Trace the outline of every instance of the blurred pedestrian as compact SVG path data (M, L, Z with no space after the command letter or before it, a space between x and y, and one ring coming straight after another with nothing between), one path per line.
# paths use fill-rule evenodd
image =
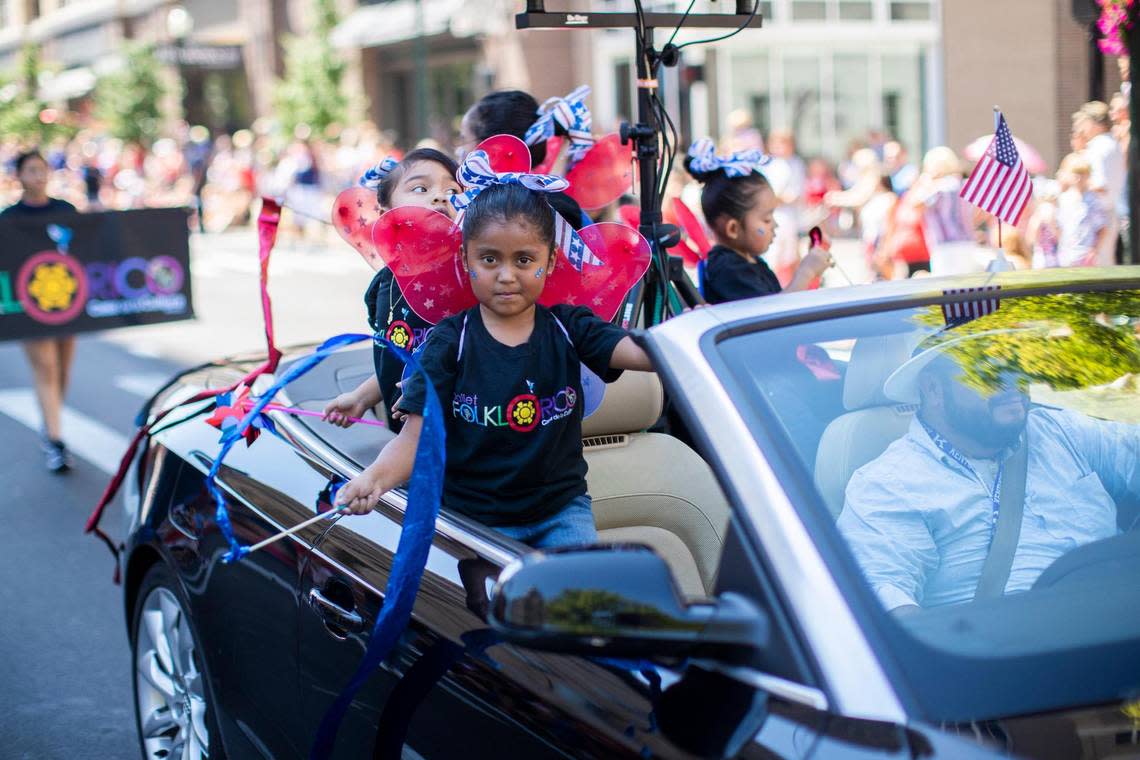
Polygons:
M773 214L776 224L775 236L771 243L766 258L783 286L790 283L799 264L800 211L806 178L806 170L803 160L796 154L795 139L791 130L773 130L768 137L770 161L761 168L761 172L768 181L779 203Z
M1058 200L1057 217L1059 240L1057 255L1058 265L1064 267L1098 265L1104 240L1111 234L1111 223L1104 196L1092 190L1092 168L1089 161L1082 154L1070 154L1062 161L1057 177L1061 192Z
M748 110L742 108L731 111L727 118L728 134L723 138L721 148L727 153L754 150L764 151L765 147L763 138L759 129L754 126L753 118Z
M890 177L891 189L897 196L901 196L907 192L917 179L919 175L918 167L910 161L906 148L899 141L889 141L884 147L884 167Z
M783 287L762 257L769 249L778 227L774 213L780 202L748 153L717 157L712 141L706 138L691 145L685 166L690 175L704 186L701 196L701 209L717 243L708 254L702 285L704 298L711 304L746 298L807 289L833 262L830 252L818 247L810 248L787 287Z
M879 185L876 191L863 207L860 213L860 235L865 257L871 269L882 279L894 279L897 275L894 257L882 258L876 255L887 236L888 228L898 202L898 197L892 188L891 176L885 169L881 176Z
M840 227L845 230L853 230L857 221L859 212L878 190L881 182L882 164L873 150L869 148L861 148L852 153L851 160L853 183L848 189L830 193L825 196L825 203L833 209L840 209L843 213L840 218Z
M1107 227L1097 252L1097 264L1107 266L1115 263L1117 237L1119 232L1119 219L1116 210L1123 193L1125 181L1125 170L1124 157L1111 133L1112 123L1108 105L1100 101L1092 101L1085 104L1074 114L1072 131L1080 135L1085 145L1081 151L1090 167L1089 189L1102 195L1104 199L1104 209L1107 215Z
M42 417L41 441L48 469L55 474L68 471L72 463L69 452L62 439L62 407L68 384L75 346L75 336L65 336L27 340L22 344L32 368L34 386ZM49 165L37 151L20 154L15 163L16 173L23 191L20 200L0 213L0 218L7 219L46 216L76 211L75 207L67 201L47 196Z
M954 274L983 271L993 255L978 245L974 224L976 214L972 206L959 196L963 183L961 160L950 147L940 146L932 149L924 156L922 173L907 195L908 202L922 209L924 237L930 254L930 270L933 275Z
M1044 182L1037 194L1037 204L1030 218L1027 230L1028 241L1032 249L1032 268L1037 269L1059 267L1058 252L1060 235L1057 204L1060 192L1060 186L1056 181Z

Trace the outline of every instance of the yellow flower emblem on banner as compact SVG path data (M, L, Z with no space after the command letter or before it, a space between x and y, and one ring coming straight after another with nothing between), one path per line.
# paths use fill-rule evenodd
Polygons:
M80 285L72 274L62 263L48 263L36 268L27 289L28 294L35 300L39 308L46 311L67 309L72 303Z

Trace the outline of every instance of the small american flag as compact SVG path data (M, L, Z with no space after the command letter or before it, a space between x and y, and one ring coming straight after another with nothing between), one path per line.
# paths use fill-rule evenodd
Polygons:
M1011 132L1003 116L999 114L996 133L988 148L960 192L960 196L979 208L1012 225L1017 224L1032 193L1032 182L1016 148Z
M972 288L943 290L944 295L950 297L968 296L967 300L960 300L944 303L942 309L944 320L947 327L957 327L995 312L1000 308L1000 285Z

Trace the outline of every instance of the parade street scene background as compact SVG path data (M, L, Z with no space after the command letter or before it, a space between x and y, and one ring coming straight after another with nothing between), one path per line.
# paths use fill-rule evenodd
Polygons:
M519 30L515 17L528 3L499 0L0 0L0 368L0 522L0 758L121 758L144 757L219 757L192 749L193 717L160 732L142 718L122 578L88 519L113 480L114 497L96 521L115 554L128 528L117 483L147 402L181 371L236 356L261 363L269 348L311 347L337 334L373 335L377 313L366 293L378 267L369 231L382 209L385 161L430 148L477 174L469 155L487 137L475 127L512 118L502 100L495 115L475 106L502 91L529 93L519 145L536 160L509 170L569 176L575 221L622 226L645 259L605 319L632 329L700 305L710 249L731 234L705 217L701 168L762 174L775 195L760 259L771 291L878 287L881 282L991 271L1130 266L1140 261L1132 219L1138 148L1130 142L1132 0L794 0L645 2L644 11L685 15L691 22L654 30L657 57L645 73L632 26L593 29L590 12L636 13L632 0L547 3L562 28ZM660 248L674 263L674 289L639 324L635 281L651 267L643 210L646 188L627 127L651 114L661 217L677 234ZM561 229L558 247L568 255L559 277L613 254L616 238ZM393 322L394 304L376 343L411 348L425 334L413 317ZM717 13L744 18L740 28L703 28L695 19ZM510 426L533 424L542 393L531 411L513 404ZM490 145L490 181L507 171ZM186 685L185 715L193 713L194 690ZM542 164L533 152L536 141L549 145ZM469 204L479 189L460 180ZM235 421L251 410L232 400Z

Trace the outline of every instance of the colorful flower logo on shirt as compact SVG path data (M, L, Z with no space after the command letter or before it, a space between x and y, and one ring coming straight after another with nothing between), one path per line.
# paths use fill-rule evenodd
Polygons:
M508 406L508 422L511 428L518 432L528 432L534 429L540 422L538 398L532 394L523 394L514 398Z
M31 257L24 262L17 275L17 295L28 316L41 323L55 325L68 322L78 315L87 301L88 281L82 267L74 258L55 251L44 251Z
M402 349L407 349L414 341L414 334L412 328L405 321L398 320L391 323L386 334L387 340L394 345Z

